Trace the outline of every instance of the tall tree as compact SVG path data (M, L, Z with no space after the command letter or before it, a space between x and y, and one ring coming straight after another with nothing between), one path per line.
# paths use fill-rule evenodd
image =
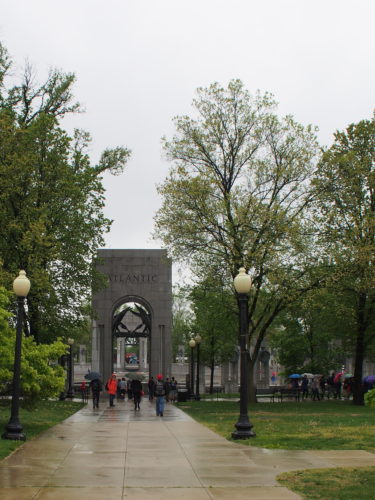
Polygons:
M38 341L52 340L59 336L68 336L70 331L86 319L81 306L87 304L92 290L99 286L100 278L95 272L92 264L97 248L103 244L103 234L109 230L111 223L103 214L104 201L103 172L121 173L130 154L128 149L120 147L104 151L98 164L92 166L88 153L90 137L87 132L76 130L71 138L60 126L61 119L67 114L79 110L79 105L73 102L72 91L75 75L52 71L42 85L35 85L31 68L27 65L21 84L7 87L6 83L11 64L5 49L0 45L0 215L2 222L0 229L0 249L1 279L3 284L9 285L19 269L25 269L32 283L28 304L30 332Z
M363 404L363 396L361 388L364 358L368 349L372 346L375 340L375 279L374 266L375 244L375 172L374 168L375 150L375 119L371 120L363 120L356 124L351 124L345 131L335 133L335 143L324 153L315 182L318 197L317 216L319 224L322 229L321 240L323 251L329 255L334 271L331 285L337 295L341 297L342 304L346 306L343 312L352 328L355 362L354 404Z
M215 366L233 359L238 340L237 336L238 316L236 309L236 305L232 291L228 285L221 278L220 273L216 273L204 277L193 286L191 287L190 296L193 313L193 317L192 328L195 333L199 333L202 338L200 346L201 362L210 367L210 393L213 392Z
M251 373L267 330L283 308L312 286L310 268L313 258L304 214L311 200L309 181L314 171L318 145L313 127L299 125L289 116L281 119L274 113L275 103L269 94L252 97L239 80L232 80L225 90L216 83L207 88L199 88L193 105L197 113L196 119L185 116L175 118L176 134L170 141L164 138L164 149L168 158L173 164L168 177L159 188L163 203L155 218L156 226L155 235L161 239L174 257L202 267L212 262L217 266L222 266L230 283L242 265L251 272L253 283L249 306L250 340L252 350L249 355Z
M319 289L307 294L281 314L274 329L270 335L270 346L276 350L279 363L283 366L286 375L293 373L301 373L305 372L328 375L330 370L337 371L342 365L345 358L345 347L339 340L345 326L345 319L338 316L337 309L336 297L326 289Z
M187 351L188 343L191 338L192 328L191 324L192 322L192 313L189 301L188 300L188 293L184 287L175 287L173 291L173 303L172 342L172 356L174 360L181 355L179 350L180 346L185 346L185 352Z

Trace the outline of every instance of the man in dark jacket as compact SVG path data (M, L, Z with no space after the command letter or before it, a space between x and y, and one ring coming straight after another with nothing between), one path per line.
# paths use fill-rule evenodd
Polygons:
M90 385L92 393L93 401L93 408L99 408L99 405L100 393L102 390L102 384L100 380L98 379L93 379L95 380L91 380Z
M141 381L137 379L133 379L131 382L131 390L133 395L134 409L135 410L140 410L140 405L142 386Z

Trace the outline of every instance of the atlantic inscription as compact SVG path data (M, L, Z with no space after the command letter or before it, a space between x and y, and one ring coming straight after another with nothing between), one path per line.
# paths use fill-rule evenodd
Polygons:
M148 284L157 282L157 275L153 274L134 274L128 273L130 274L108 274L109 282L113 283L117 282L126 284L127 283L146 283Z

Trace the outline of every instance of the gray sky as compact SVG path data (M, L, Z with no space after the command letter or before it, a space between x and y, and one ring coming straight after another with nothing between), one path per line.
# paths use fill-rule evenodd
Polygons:
M162 159L160 137L173 134L172 116L192 113L191 104L196 88L217 81L225 86L231 78L240 78L251 92L258 90L272 92L279 103L279 114L291 114L301 123L318 125L320 143L330 145L334 131L365 118L371 118L374 107L375 70L374 43L375 0L262 0L66 0L62 2L51 0L0 0L0 39L12 56L19 74L26 59L31 62L42 80L51 66L77 75L75 95L87 111L64 121L67 128L78 127L89 131L93 138L91 153L93 161L98 161L101 150L123 144L134 152L125 173L119 177L105 176L107 195L106 215L115 221L106 241L107 248L159 248L160 244L150 239L154 215L160 204L155 185L166 177L169 165Z

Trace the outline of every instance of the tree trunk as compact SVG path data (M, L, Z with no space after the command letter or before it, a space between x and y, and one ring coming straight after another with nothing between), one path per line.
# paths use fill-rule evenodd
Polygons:
M254 371L256 364L256 358L254 359L249 359L248 364L248 402L251 403L255 403L257 402L256 395L256 386L254 378Z
M358 405L364 405L364 396L362 380L363 376L363 365L365 350L365 333L366 329L365 320L365 314L366 294L360 294L359 298L357 320L357 334L355 356L354 381L353 394L353 404Z
M210 384L209 393L212 394L213 394L213 388L214 378L214 374L215 366L214 357L211 358L210 371Z

